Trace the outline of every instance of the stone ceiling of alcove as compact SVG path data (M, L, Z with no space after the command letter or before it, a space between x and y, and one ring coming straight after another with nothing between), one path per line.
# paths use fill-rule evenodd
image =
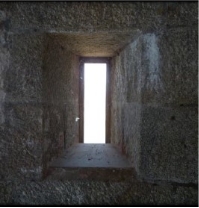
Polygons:
M80 56L105 57L111 57L117 54L118 51L128 44L140 34L140 31L136 30L137 31L119 32L107 32L91 33L87 33L65 34L58 34L56 33L50 34L51 38L52 38L65 49L70 51L75 54Z

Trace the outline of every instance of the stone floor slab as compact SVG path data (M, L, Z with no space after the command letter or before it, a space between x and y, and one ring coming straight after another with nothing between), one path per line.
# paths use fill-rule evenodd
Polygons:
M121 169L128 168L132 168L132 167L127 158L123 155L121 153L117 147L111 144L75 144L65 151L63 155L55 160L50 164L50 167L74 168L123 168Z

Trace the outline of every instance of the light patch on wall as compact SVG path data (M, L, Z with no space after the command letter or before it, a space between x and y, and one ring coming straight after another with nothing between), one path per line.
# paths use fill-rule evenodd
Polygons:
M35 144L34 140L29 137L31 136L28 136L28 138L26 142L27 146L31 148L32 148L36 145Z
M142 64L141 53L141 39L139 36L134 42L129 45L131 53L131 56L133 60L134 66L136 66L136 68L131 68L128 70L127 71L127 78L128 82L132 82L132 79L135 77L137 77L137 83L134 87L138 93L141 93L141 88L142 76L142 72L141 68Z
M24 173L35 173L40 174L42 171L42 169L40 165L38 168L28 169L24 167L21 168L21 172Z
M145 52L145 57L147 61L148 59L148 73L146 86L149 88L153 89L157 91L160 89L163 89L163 84L161 79L160 62L160 56L158 44L157 42L158 42L157 36L154 34L148 34L144 35L144 41L146 49Z

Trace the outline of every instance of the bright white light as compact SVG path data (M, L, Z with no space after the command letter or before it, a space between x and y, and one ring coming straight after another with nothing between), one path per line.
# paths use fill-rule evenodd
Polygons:
M84 66L84 143L105 143L105 118L106 112L105 114L106 100L106 64L101 64L103 63L97 64L85 63Z

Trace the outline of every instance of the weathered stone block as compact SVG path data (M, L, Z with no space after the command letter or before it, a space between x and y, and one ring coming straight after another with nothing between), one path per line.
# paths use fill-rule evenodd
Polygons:
M197 49L197 25L198 19L197 2L188 3L182 2L163 2L159 3L143 2L79 2L44 2L36 4L31 2L0 2L0 125L1 148L0 155L1 159L0 168L1 181L0 186L0 203L11 204L81 204L133 204L174 205L184 204L192 205L197 203L198 192L193 183L179 186L168 184L162 185L143 183L136 181L131 183L67 182L48 180L40 182L30 182L23 179L34 180L40 179L46 165L55 153L52 140L55 139L55 144L64 144L61 140L65 131L68 146L78 137L78 123L74 121L78 113L78 61L76 55L116 54L112 86L112 107L111 111L112 129L112 142L122 145L142 178L148 180L166 180L166 182L197 183L197 109L193 106L197 106L197 62L198 58ZM66 42L59 39L48 46L45 41L45 32L63 35L67 34ZM132 38L133 42L120 53L120 49L130 40L126 41L125 37ZM69 39L73 40L67 45L69 49L64 45ZM106 37L102 47L99 41ZM90 46L86 46L87 40ZM67 39L72 34L72 38Z
M141 106L140 104L135 102L136 103L128 103L124 104L123 109L123 116L122 123L123 137L121 138L124 146L125 146L125 151L127 155L132 163L134 168L138 171L138 166L140 162L140 154L141 148L140 143L141 135L140 137L141 125Z
M182 26L188 26L192 27L193 25L196 26L198 21L197 15L198 17L198 11L197 9L198 3L194 2L167 2L167 6L166 4L165 9L166 10L165 15L167 19L167 24L169 27Z
M9 63L10 55L8 49L1 47L2 46L0 43L0 125L2 125L5 121L4 109L4 105L6 94L6 92L4 88L4 81L6 73L9 67Z
M197 108L195 107L189 108L191 107L175 107L171 108L165 107L154 107L147 105L143 105L141 112L140 145L141 149L140 156L140 160L139 175L148 180L155 180L172 181L182 183L197 183L198 178L197 171L198 158L197 151L198 138L197 137L198 134L197 129Z
M1 145L3 149L1 153L1 170L0 174L2 180L37 180L41 179L42 175L42 141L37 139L42 137L42 132L34 132L33 129L27 129L27 131L24 131L12 128L7 127L6 131L1 131Z
M78 63L78 57L66 49L67 48L62 40L55 36L51 35L45 35L45 49L43 67L43 98L42 96L43 104L43 112L44 134L44 171L46 171L48 164L51 160L59 155L63 150L63 149L68 147L78 140L78 130L79 124L75 121L79 114L78 97L78 86L79 82Z
M176 105L197 104L197 78L198 74L197 65L197 59L198 55L197 46L197 30L193 28L174 28L166 31L160 36L152 33L150 34L145 34L143 37L143 57L142 62L144 63L142 69L142 103L148 103L161 104L166 106L171 105Z
M3 178L10 178L14 177L19 179L38 180L42 175L42 108L41 104L42 92L41 84L42 76L42 57L43 41L42 36L36 36L32 35L26 36L15 35L11 34L7 39L8 45L8 51L10 55L4 58L2 82L3 82L3 88L5 95L4 99L0 100L3 102L3 106L2 121L4 117L3 127L1 132L3 148L2 155L3 161L1 165L2 175ZM7 61L10 65L6 66Z
M5 100L8 102L31 102L29 101L36 102L41 102L42 94L42 71L43 39L43 35L10 35L8 40L11 40L10 47L10 64L9 69L6 74L4 83L7 95Z
M57 4L53 2L48 2L37 4L30 2L22 2L18 3L13 3L9 8L10 13L12 13L12 18L11 25L12 31L18 32L22 32L23 28L26 28L27 32L42 31L60 31L91 31L120 30L129 30L130 28L147 27L153 22L158 22L157 16L159 7L162 8L163 4L159 4L152 5L147 3L143 4L139 2L119 2L115 3L109 2L110 3L100 2L82 2L77 4L73 2L60 2ZM158 17L161 18L160 14ZM78 16L75 14L79 14Z
M184 183L197 183L197 109L194 107L197 103L197 54L196 43L197 41L195 29L190 30L187 28L179 28L175 29L171 29L161 35L153 33L147 33L139 37L122 51L119 56L115 58L115 67L113 99L113 116L118 120L112 125L118 129L112 130L115 142L124 145L126 154L129 154L134 166L140 175L147 180L161 180L174 181Z

